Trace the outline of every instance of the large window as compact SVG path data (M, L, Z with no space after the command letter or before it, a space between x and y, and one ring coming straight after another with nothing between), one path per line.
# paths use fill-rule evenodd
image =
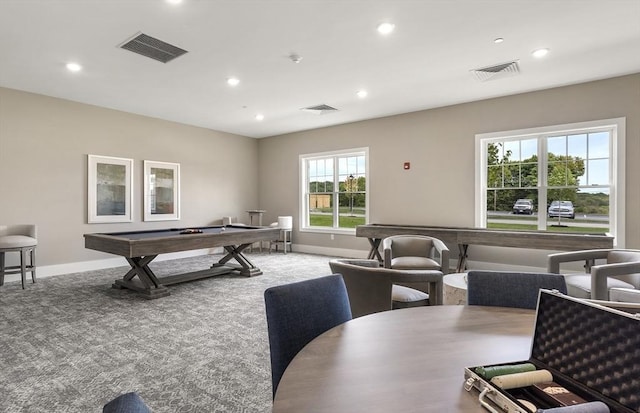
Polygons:
M301 205L301 222L303 230L334 230L354 231L356 225L366 224L368 215L367 170L368 148L361 148L352 150L317 154L301 155L300 160L302 190Z
M476 135L477 156L476 191L476 225L480 227L509 230L541 230L578 233L609 233L615 235L618 247L624 240L624 118L524 130Z

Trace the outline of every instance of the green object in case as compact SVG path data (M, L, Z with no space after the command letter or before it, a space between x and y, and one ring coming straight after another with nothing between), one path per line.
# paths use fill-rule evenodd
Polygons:
M512 374L524 372L532 371L536 370L536 366L531 363L520 363L522 364L503 365L484 367L476 367L475 372L484 378L488 380L496 376Z

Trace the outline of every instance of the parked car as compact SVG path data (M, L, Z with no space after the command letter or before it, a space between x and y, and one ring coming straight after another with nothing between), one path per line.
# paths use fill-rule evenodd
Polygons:
M567 218L574 219L575 217L574 207L571 201L552 201L548 209L548 218L558 217L562 217Z
M514 205L513 208L513 214L521 214L532 215L534 210L533 201L528 199L518 199Z

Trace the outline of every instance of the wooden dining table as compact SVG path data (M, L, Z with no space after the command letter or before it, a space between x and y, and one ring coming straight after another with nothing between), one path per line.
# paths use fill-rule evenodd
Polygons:
M464 388L464 367L470 367L529 359L536 311L511 308L449 305L418 307L377 313L354 319L332 329L317 337L298 353L287 368L278 386L273 405L272 413L310 413L441 412L484 412L478 401L478 391L467 392Z

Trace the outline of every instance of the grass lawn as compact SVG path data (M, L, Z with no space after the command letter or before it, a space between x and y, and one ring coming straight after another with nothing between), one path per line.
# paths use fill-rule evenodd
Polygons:
M580 227L578 226L556 227L549 225L547 227L547 231L554 232L574 233L597 234L603 234L609 231L609 228ZM493 229L537 231L537 225L516 224L498 223L488 223L486 228Z
M310 225L320 227L333 227L333 217L330 215L321 214L323 215L318 215L310 214ZM358 225L365 225L365 217L357 216L340 216L340 228L354 228Z
M576 226L556 227L549 225L546 231L555 232L573 233L596 234L603 234L609 231L609 227L584 227ZM489 222L486 228L493 229L531 231L537 231L537 226L535 223L529 224L493 223ZM333 217L329 214L310 214L310 225L317 227L326 227L331 228L333 225ZM340 228L354 228L358 225L365 225L365 216L360 216L340 215Z

